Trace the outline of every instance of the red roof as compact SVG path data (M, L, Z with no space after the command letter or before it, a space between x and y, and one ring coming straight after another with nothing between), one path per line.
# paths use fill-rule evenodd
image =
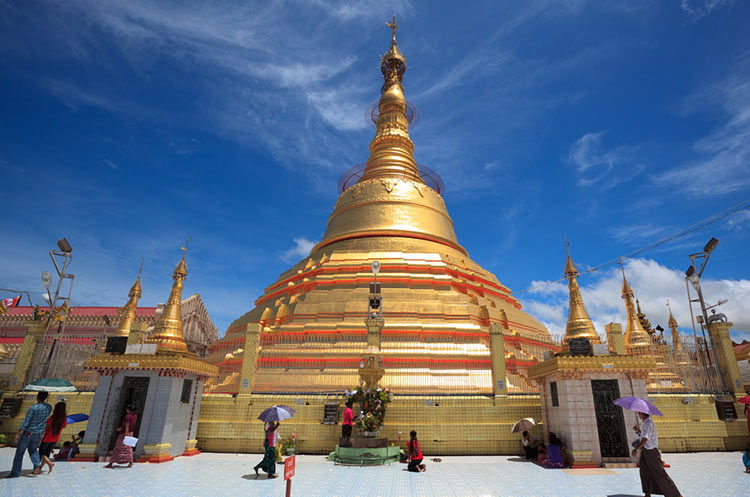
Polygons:
M119 307L74 307L73 308L72 316L93 316L116 315ZM12 307L8 309L7 315L32 315L34 308L30 306L19 306L17 307ZM136 310L136 316L153 316L157 308L155 307L138 307ZM40 309L47 310L50 308L40 306Z

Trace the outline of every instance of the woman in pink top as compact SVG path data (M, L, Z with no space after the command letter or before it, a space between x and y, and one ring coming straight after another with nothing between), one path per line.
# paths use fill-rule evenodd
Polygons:
M342 424L342 437L346 438L350 438L352 433L353 424L353 420L352 401L348 401L346 404L346 408L344 412Z
M117 438L109 464L103 467L108 468L112 468L114 464L128 464L128 468L133 467L133 447L124 444L124 438L133 436L137 422L137 417L134 406L128 406L121 425L117 430L119 434Z
M254 467L256 478L259 476L258 470L261 469L268 474L268 478L276 478L276 445L277 433L276 431L279 425L278 421L266 423L264 443L265 452L263 460Z

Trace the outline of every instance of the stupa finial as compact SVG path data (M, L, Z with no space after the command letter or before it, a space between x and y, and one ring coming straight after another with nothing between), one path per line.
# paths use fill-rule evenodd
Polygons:
M181 316L181 298L183 283L187 275L187 269L185 260L189 238L188 236L185 246L181 248L183 255L181 260L175 268L173 275L174 281L169 298L160 317L156 323L153 331L146 343L157 343L157 353L189 354L184 338Z
M407 116L407 104L402 83L404 74L407 68L406 59L397 46L395 33L398 26L394 15L392 21L385 24L392 29L392 43L390 49L381 58L381 70L384 81L378 106L375 137L370 144L370 156L360 182L364 182L373 178L384 178L405 179L423 183L414 156L414 145L409 136L409 120Z
M593 342L600 342L599 337L589 316L585 308L577 280L579 274L572 260L569 250L569 244L565 238L567 258L565 270L565 275L568 281L569 291L569 316L564 341L565 342L572 338L587 338Z
M124 306L118 310L118 315L122 316L114 335L117 336L128 336L135 318L138 301L142 294L141 284L140 282L143 263L143 258L142 258L138 276L128 293L129 299L125 306Z

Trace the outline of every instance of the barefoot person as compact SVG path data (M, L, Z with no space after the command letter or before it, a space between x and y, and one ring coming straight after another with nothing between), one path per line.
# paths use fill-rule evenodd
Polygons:
M422 464L423 460L423 456L421 452L419 441L417 439L417 433L413 429L410 433L410 439L407 444L409 461L407 470L413 472L423 472L426 470L426 466Z
M259 469L261 469L268 474L268 478L276 478L276 453L277 429L279 425L278 421L273 421L266 424L265 430L264 445L265 452L263 460L253 468L256 474L256 479L259 475Z
M344 412L342 424L342 438L350 438L352 433L353 424L353 420L352 401L348 401L346 404L346 408Z
M664 468L658 448L658 436L653 422L648 414L638 412L637 414L643 421L641 429L634 425L634 430L641 435L641 439L638 445L632 452L632 456L636 457L637 453L641 451L639 466L642 489L646 497L656 494L664 495L666 497L682 497L673 481L667 474Z
M44 468L45 463L49 468L49 473L51 473L55 464L49 459L53 448L59 440L61 432L67 425L66 405L64 401L56 403L52 414L48 419L46 423L46 427L39 450L41 458L40 470Z
M48 396L47 392L42 391L36 395L37 403L29 408L15 437L16 450L11 472L6 478L15 478L20 476L23 458L23 454L27 449L34 467L33 474L37 475L41 472L40 465L40 458L38 449L45 430L47 420L52 410L52 406L45 402Z
M133 405L126 407L126 413L123 418L121 426L116 429L119 433L117 438L110 462L104 468L113 468L113 464L127 464L128 469L133 466L133 447L124 444L124 437L132 437L137 421L137 417Z

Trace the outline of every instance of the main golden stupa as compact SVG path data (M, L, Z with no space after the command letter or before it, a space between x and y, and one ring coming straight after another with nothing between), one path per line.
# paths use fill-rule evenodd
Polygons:
M231 323L225 336L214 345L208 360L220 367L220 377L207 383L205 392L238 393L245 355L255 360L251 389L253 393L317 393L340 392L360 383L358 372L369 343L367 329L369 284L372 280L371 263L377 260L382 265L376 280L382 285L382 325L379 329L379 354L385 373L381 383L402 394L489 394L493 393L491 324L500 324L505 345L495 349L506 358L507 392L529 392L537 390L526 378L526 368L553 346L547 328L521 310L521 304L497 278L472 260L456 238L453 224L439 191L419 171L409 133L410 120L402 82L407 62L397 46L395 18L391 46L380 59L384 83L375 117L376 133L370 144L370 155L358 181L344 188L335 205L322 240L311 251L309 256L281 275L255 302L255 308ZM254 323L260 330L257 351L245 351L245 331Z

